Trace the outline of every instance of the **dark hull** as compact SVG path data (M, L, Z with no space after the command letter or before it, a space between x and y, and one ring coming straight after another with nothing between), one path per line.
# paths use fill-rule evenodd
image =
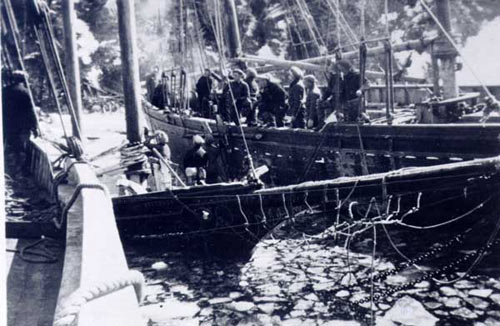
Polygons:
M406 167L429 166L473 159L492 157L500 154L500 124L449 124L445 125L328 125L322 133L296 129L287 129L243 127L253 159L257 166L266 164L271 170L263 181L270 185L284 185L298 183L305 180L321 180L335 178L341 176L350 176L386 172ZM230 166L244 166L243 161L245 152L243 140L239 127L218 125L214 120L198 118L182 117L176 114L162 112L148 107L145 112L152 128L165 131L169 136L173 162L179 163L190 145L191 137L195 134L212 134L216 141L225 141L230 152L224 151ZM244 171L230 171L234 176L243 175Z
M118 225L124 235L148 235L166 233L171 236L188 235L235 241L239 238L255 242L281 223L291 221L297 214L312 207L333 218L327 218L332 224L338 214L342 221L350 222L392 216L391 220L398 220L405 214L404 222L415 226L440 223L463 215L459 222L447 226L463 228L483 217L492 214L499 218L500 157L390 172L357 177L341 178L259 190L257 185L230 184L203 186L142 195L114 198L113 203Z

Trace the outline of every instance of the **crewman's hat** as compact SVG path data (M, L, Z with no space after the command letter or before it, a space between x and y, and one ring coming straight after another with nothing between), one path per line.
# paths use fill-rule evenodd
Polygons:
M167 144L169 140L169 139L168 135L165 132L158 130L154 132L156 140L160 144Z
M248 68L247 71L247 76L255 77L257 76L257 72L256 69L252 68Z
M257 76L257 79L265 80L269 81L271 80L271 76L268 74L261 74Z
M308 81L312 83L317 83L317 80L315 76L313 75L307 75L304 77L304 81Z
M233 76L234 74L238 74L243 77L244 75L245 77L245 73L240 69L234 69L232 72Z
M194 135L193 138L193 143L197 145L203 145L205 142L202 136L198 135Z
M14 82L18 82L20 83L25 81L25 78L26 80L28 76L27 73L21 70L13 70L11 74L11 81Z
M342 59L336 62L337 67L338 66L348 70L352 69L352 66L350 62L344 59Z
M304 73L303 70L295 66L293 66L289 69L296 78L300 78L303 77Z

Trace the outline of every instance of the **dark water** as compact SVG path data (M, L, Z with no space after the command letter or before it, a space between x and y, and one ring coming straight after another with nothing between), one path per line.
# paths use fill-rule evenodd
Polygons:
M479 218L467 232L458 233L453 229L425 231L408 230L387 226L392 245L382 227L378 226L375 253L373 257L373 229L369 229L347 243L345 236L335 236L330 228L323 233L316 229L306 235L300 219L282 227L269 237L256 244L254 251L229 258L200 245L193 239L172 238L159 241L135 241L126 243L126 253L131 267L144 271L149 284L143 310L152 325L370 325L376 318L381 325L400 325L386 321L394 319L405 325L404 319L426 321L428 325L500 325L500 289L498 255L499 246L495 240L485 252L485 256L470 273L465 274L485 245L494 226L494 221ZM406 256L416 263L420 269L405 263L406 259L394 250L393 243ZM460 279L452 284L443 284L438 281ZM177 314L172 314L170 307L175 307ZM456 234L466 234L457 239ZM150 266L162 268L156 270Z

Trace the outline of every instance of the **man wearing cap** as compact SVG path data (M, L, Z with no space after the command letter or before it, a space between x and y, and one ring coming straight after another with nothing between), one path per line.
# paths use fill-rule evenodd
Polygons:
M167 73L163 71L161 78L160 84L156 87L153 97L152 104L160 109L164 110L164 109L168 108L169 104L170 95L169 94L169 87L168 83L169 79Z
M249 92L250 97L249 97L251 104L249 110L244 114L247 120L247 126L256 126L256 105L259 92L259 87L256 81L257 71L253 68L248 68L246 72L246 77L244 81L248 84L249 88Z
M162 191L172 187L172 176L165 162L169 163L171 155L170 149L168 145L168 135L162 131L158 130L153 133L146 132L145 137L144 145L151 151L148 155L148 160L151 166L152 173L148 181L151 188L155 191ZM154 150L161 155L162 160L153 151Z
M224 100L226 117L231 117L231 120L237 125L241 125L238 117L241 113L249 110L251 104L249 99L250 94L249 87L247 83L243 81L245 74L241 69L234 69L232 75L234 79L227 84L223 93L225 98Z
M323 111L320 105L321 92L317 85L317 80L314 75L308 75L304 77L304 83L307 95L306 98L306 111L305 118L307 122L307 129L314 129L321 128L324 122L324 116Z
M261 97L258 103L259 113L259 119L263 122L265 126L270 127L283 126L283 117L286 110L286 103L285 105L286 94L282 87L276 83L272 81L269 75L262 75L257 78L261 92ZM277 116L280 118L278 122Z
M303 71L299 68L294 66L290 68L290 74L292 77L292 81L289 87L289 94L288 101L290 114L292 117L292 128L305 128L305 112L304 105L305 95L304 88L302 80L303 76Z
M207 68L204 73L199 79L196 84L196 90L198 98L198 110L204 118L210 118L210 107L209 103L213 88L213 81L212 74L211 70Z
M206 150L203 148L204 140L200 135L194 135L193 138L193 147L190 149L188 151L184 157L183 162L184 171L187 178L188 184L204 184L206 177L206 170L208 163L208 156Z
M18 162L25 160L24 153L31 134L38 136L37 122L34 109L29 92L25 85L26 74L21 71L12 71L10 78L10 84L3 88L2 104L3 108L3 126L4 148L5 152L11 154L20 155L15 158L15 164L19 166L25 162Z

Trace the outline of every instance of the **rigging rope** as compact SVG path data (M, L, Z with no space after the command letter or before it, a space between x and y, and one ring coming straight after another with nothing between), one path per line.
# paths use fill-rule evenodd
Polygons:
M299 9L300 14L305 22L309 32L312 38L318 49L319 55L323 55L326 48L325 44L314 21L306 3L302 0L295 0Z
M246 137L244 129L241 122L238 125L240 130L247 155L252 173L252 177L257 180L257 175L253 160ZM241 121L241 118L236 105L236 100L231 86L228 77L226 77L225 80L226 81L230 96L231 96L232 106L238 120ZM219 54L220 58L219 62L222 72L226 62L223 50L222 45L216 37L216 43L219 50ZM221 20L220 13L217 9L216 14L217 21L219 22L219 26L222 26L222 22ZM215 0L217 5L216 8L220 8L220 4L219 0Z
M49 44L49 49L52 55L52 59L61 84L71 118L72 118L77 135L81 135L81 131L79 125L76 115L69 89L63 69L61 60L59 56L55 39L53 32L54 31L50 17L50 9L47 4L37 1L37 6L38 14L40 14L46 37ZM36 25L35 28L39 28Z
M348 23L346 19L341 10L339 0L326 0L328 6L334 15L339 18L338 23L339 21L339 26L340 26L351 43L358 43L359 41L357 36Z
M306 42L305 42L298 24L297 20L296 20L294 12L292 12L289 0L283 0L286 6L286 13L287 17L291 19L292 23L297 27L295 28L297 36L299 40L299 44L297 44L297 45L301 45L304 47L304 51L307 57L309 58L310 56ZM291 36L291 29L288 22L287 23L287 27L289 30ZM296 44L293 43L293 38L291 37L292 44Z

